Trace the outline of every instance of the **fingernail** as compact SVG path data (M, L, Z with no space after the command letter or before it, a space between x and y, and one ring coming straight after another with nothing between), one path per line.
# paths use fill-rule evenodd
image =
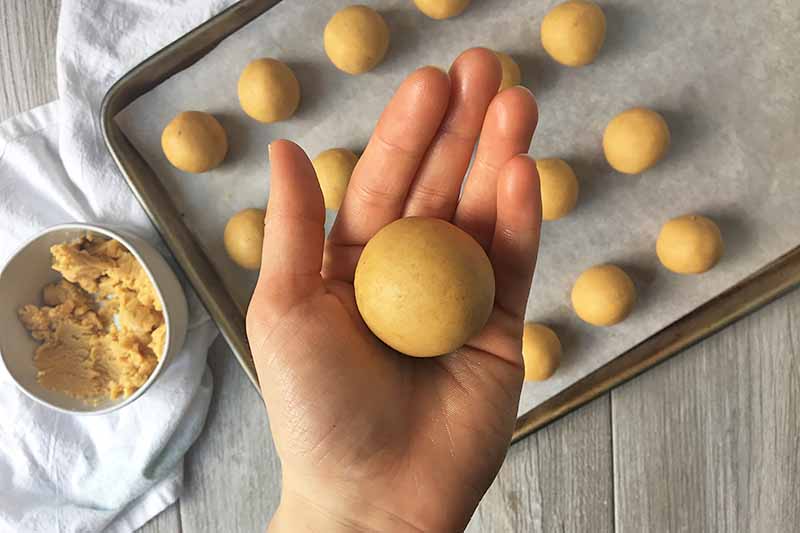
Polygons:
M421 68L430 68L435 69L439 71L447 76L448 74L446 70L436 65L427 65L424 67Z
M533 95L533 94L531 90L527 87L523 85L520 84L520 85L513 86L516 88L520 88L524 90L530 94L532 97Z

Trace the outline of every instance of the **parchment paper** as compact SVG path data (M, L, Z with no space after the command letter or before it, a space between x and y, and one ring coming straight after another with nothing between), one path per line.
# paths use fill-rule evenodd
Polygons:
M561 368L549 382L525 385L519 412L523 413L684 315L800 243L800 4L794 0L649 0L599 1L607 17L607 40L596 63L580 69L563 68L548 58L539 44L539 25L546 10L557 2L476 0L462 16L442 23L424 17L408 0L379 0L368 2L384 15L391 29L391 45L385 62L373 72L354 78L336 70L324 54L321 35L329 16L349 3L343 0L285 1L222 43L204 59L137 100L118 117L122 129L158 173L238 300L247 302L255 278L230 263L222 247L223 228L230 215L245 207L264 206L268 195L267 143L276 138L294 139L312 156L329 147L363 148L385 103L402 79L415 67L430 64L447 67L464 48L481 45L510 53L521 65L525 84L535 92L540 106L540 121L531 152L536 157L562 157L572 164L581 182L579 205L567 218L543 224L542 245L526 318L552 324L566 348ZM602 155L601 138L605 125L617 113L636 104L660 110L670 126L673 142L667 158L641 176L625 176L612 171ZM230 156L219 169L204 175L187 175L170 166L160 150L160 133L167 122L178 112L191 109L209 111L219 118L229 134ZM701 276L677 276L661 267L655 254L655 239L663 221L692 211L710 216L720 225L727 250L719 266ZM264 56L277 57L292 66L302 86L302 105L293 119L274 125L259 125L240 110L235 90L240 71L251 59ZM631 318L613 328L595 328L582 323L571 311L568 298L573 281L585 268L601 262L616 262L634 278L640 297ZM328 212L328 227L336 215Z

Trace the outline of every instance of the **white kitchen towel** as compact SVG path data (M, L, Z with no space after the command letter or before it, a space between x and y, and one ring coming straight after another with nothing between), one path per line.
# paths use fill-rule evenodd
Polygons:
M4 367L0 366L0 532L51 532L133 531L175 501L181 492L183 477L183 455L202 429L213 386L206 365L207 351L217 332L189 290L190 328L185 345L150 390L130 406L111 414L94 417L66 416L37 404L17 390ZM0 127L0 264L4 264L20 243L44 227L67 221L101 222L123 226L158 244L157 235L121 177L104 145L98 121L99 106L107 89L125 72L152 53L231 4L233 0L63 0L59 23L57 61L59 100L4 122Z

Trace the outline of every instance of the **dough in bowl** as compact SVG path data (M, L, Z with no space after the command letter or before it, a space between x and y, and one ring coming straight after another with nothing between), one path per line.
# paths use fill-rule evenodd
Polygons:
M260 58L250 62L242 72L238 81L238 96L241 107L249 117L263 123L271 123L288 119L294 114L299 105L300 99L300 85L292 70L281 61L271 58Z
M342 148L335 148L321 152L312 162L324 198L325 208L330 209L339 209L341 205L352 173L359 158L352 151Z
M95 404L106 398L128 397L145 384L164 355L167 334L162 302L147 273L133 254L118 241L87 234L76 241L51 246L52 268L64 278L42 289L42 305L24 305L17 311L21 322L39 344L32 359L37 371L37 381L44 387Z
M571 297L573 308L577 315L587 323L597 326L611 326L624 320L629 314L632 309L636 299L636 292L634 284L628 275L619 267L609 264L604 264L591 267L580 275L573 286Z
M228 148L227 135L221 124L210 114L199 111L186 111L180 113L169 122L163 131L161 139L162 149L169 162L178 169L192 173L202 173L219 166L226 156Z
M264 227L265 209L249 208L238 212L229 219L224 230L224 245L227 253L232 260L241 267L250 270L256 270L260 269L262 247L264 236Z
M681 274L697 274L705 272L714 267L723 254L723 243L721 233L717 225L710 219L700 215L684 215L670 220L663 225L657 240L656 250L660 261L670 271Z
M601 8L593 2L585 0L569 0L558 5L549 11L541 22L540 36L543 47L554 60L566 66L577 67L592 63L598 54L605 40L606 26L605 16Z
M374 10L366 6L360 5L354 5L345 8L336 13L325 26L323 37L324 49L329 58L337 68L347 73L354 75L362 74L375 68L383 59L389 45L389 28L382 16Z
M424 14L433 19L442 20L454 17L459 15L470 5L470 0L414 0L416 7Z
M638 174L652 167L666 154L670 141L670 133L666 122L660 114L647 108L638 107L626 110L612 119L606 127L603 137L603 148L608 163L617 171L628 174Z

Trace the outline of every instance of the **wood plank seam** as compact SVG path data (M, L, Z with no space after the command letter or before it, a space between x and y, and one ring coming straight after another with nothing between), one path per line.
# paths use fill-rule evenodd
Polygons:
M181 502L180 497L176 501L174 505L176 509L177 521L177 527L178 525L177 533L183 533L183 521L181 511ZM185 473L184 475L184 484L185 482Z
M618 526L617 521L618 517L617 506L618 499L617 495L616 464L615 460L616 456L616 449L615 451L616 442L614 438L614 424L613 397L614 391L607 392L609 414L608 416L609 424L610 458L609 462L610 470L611 489L610 494L611 502L610 507L612 515L611 523L613 532L618 531Z

